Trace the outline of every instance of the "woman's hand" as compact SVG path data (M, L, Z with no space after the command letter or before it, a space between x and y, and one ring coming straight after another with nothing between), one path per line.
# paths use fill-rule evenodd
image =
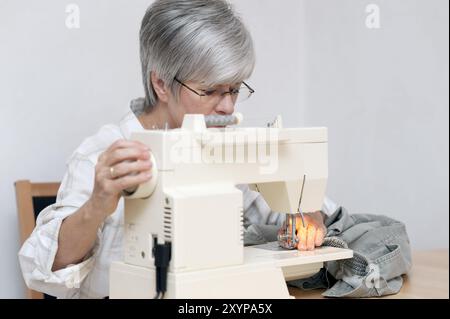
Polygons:
M297 248L301 251L310 251L322 245L326 234L326 230L322 213L319 211L317 212L304 214L304 219L305 225L303 225L301 216L297 216L296 223L297 235L299 242Z
M116 142L99 157L95 170L95 180L94 189L90 199L91 206L96 213L101 214L104 219L116 211L123 190L136 187L148 181L152 178L152 165L150 159L150 152L149 148L140 142L120 140Z

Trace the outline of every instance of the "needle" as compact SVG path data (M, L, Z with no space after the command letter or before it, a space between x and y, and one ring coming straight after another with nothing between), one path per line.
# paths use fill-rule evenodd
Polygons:
M300 213L302 221L303 227L305 227L304 215L301 209L301 205L303 194L305 184L306 180L306 175L304 175L303 182L302 186L301 191L299 202L298 209L298 213Z

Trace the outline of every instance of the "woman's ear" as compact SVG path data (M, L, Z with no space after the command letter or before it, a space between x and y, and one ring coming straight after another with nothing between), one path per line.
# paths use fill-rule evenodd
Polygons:
M165 82L157 76L155 72L151 71L151 82L154 90L158 98L161 102L167 103L169 100L169 91L167 87L165 86Z

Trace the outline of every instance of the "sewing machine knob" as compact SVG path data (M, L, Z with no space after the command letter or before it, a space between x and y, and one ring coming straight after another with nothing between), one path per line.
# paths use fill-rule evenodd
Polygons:
M150 151L150 160L152 164L152 176L151 180L146 183L139 185L137 188L124 190L122 193L123 197L127 199L142 199L150 197L156 189L158 177L158 170L156 160L153 154Z

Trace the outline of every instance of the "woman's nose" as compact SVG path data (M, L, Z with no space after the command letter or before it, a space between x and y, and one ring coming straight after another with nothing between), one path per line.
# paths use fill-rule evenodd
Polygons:
M216 105L215 111L219 114L226 115L230 115L234 113L235 102L233 100L231 95L229 94L225 94L222 98L217 106Z

